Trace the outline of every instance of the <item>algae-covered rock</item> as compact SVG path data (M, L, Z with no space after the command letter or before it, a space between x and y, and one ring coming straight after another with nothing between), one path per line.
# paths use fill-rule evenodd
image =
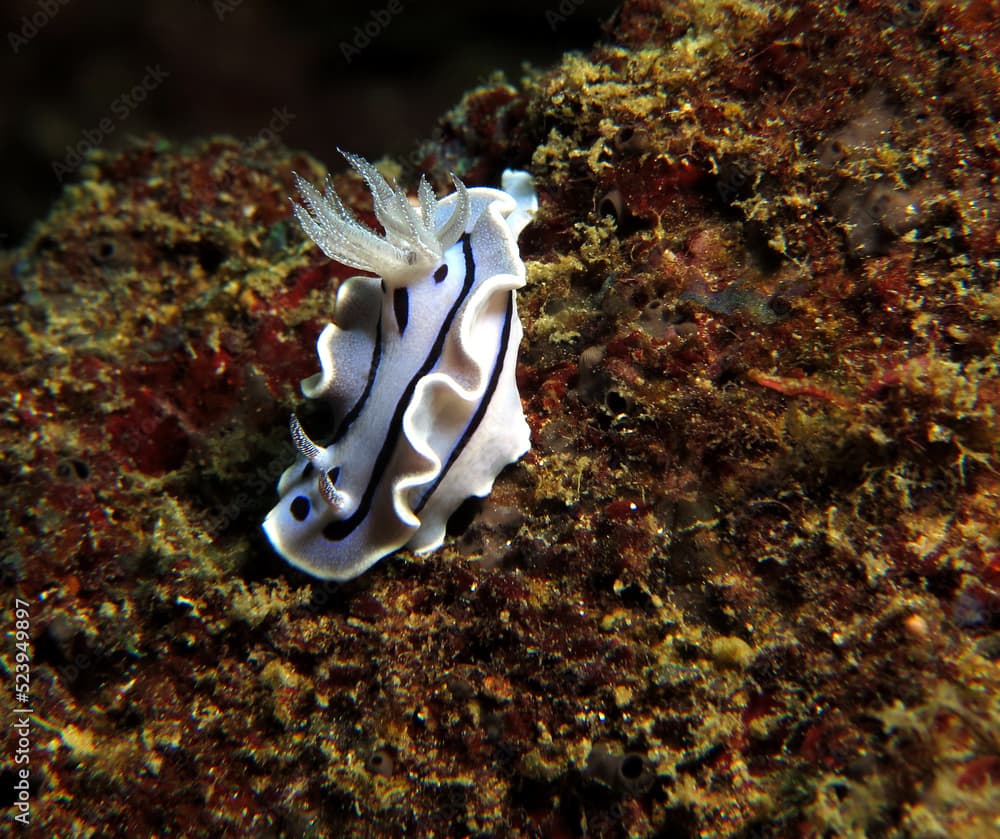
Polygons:
M503 167L529 168L538 183L541 212L521 236L529 283L518 299L526 334L518 374L534 449L502 474L490 497L457 513L444 548L421 558L402 551L346 586L323 584L289 569L274 555L258 527L292 453L286 421L302 401L297 382L319 369L314 346L345 270L309 247L290 215L292 169L318 182L325 167L304 154L217 138L179 146L159 140L92 156L21 248L1 255L4 579L28 611L31 822L43 835L468 836L663 836L986 835L1000 807L997 732L1000 613L1000 370L997 32L988 3L863 4L626 2L600 44L514 86L496 82L470 91L421 147L419 165L441 189L452 170L469 185L496 184ZM595 744L641 772L642 784L587 770ZM364 220L372 218L360 180L339 172L334 186ZM7 730L5 777L17 782L19 731ZM402 183L416 186L415 169L396 169Z

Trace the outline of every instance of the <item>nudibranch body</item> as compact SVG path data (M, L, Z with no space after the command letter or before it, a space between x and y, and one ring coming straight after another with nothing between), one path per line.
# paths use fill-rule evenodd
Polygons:
M299 456L278 480L279 501L262 524L272 544L290 563L319 578L342 581L356 577L381 558L404 546L423 553L442 544L447 519L468 496L487 496L499 471L529 450L529 432L515 383L516 356L522 333L514 291L525 284L525 268L517 249L516 238L538 205L528 173L505 171L501 189L467 188L455 178L455 191L439 201L424 177L420 181L417 206L361 157L344 155L369 186L382 236L360 223L327 184L324 195L296 175L303 202L292 206L304 231L327 256L346 265L379 275L349 277L338 288L332 318L317 342L321 371L301 383L306 398L327 400L335 419L326 445L310 440L293 414L290 431Z

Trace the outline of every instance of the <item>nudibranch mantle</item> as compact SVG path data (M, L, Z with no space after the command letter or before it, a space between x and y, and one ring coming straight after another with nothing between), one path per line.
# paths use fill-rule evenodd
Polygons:
M310 440L294 414L290 430L298 455L278 482L279 500L262 525L274 548L293 565L319 578L344 581L358 576L383 557L404 546L422 553L442 545L447 519L468 496L488 496L499 471L530 449L529 434L515 380L516 357L522 333L514 292L525 284L526 274L516 239L538 207L532 179L527 173L507 170L501 188L467 188L455 177L456 190L439 201L424 177L420 181L417 206L362 158L344 154L371 190L375 214L385 233L381 236L355 219L328 183L323 194L296 176L303 203L292 206L305 233L329 258L379 276L352 276L337 291L332 318L317 341L321 372L301 381L303 395L328 402L335 419L326 445Z

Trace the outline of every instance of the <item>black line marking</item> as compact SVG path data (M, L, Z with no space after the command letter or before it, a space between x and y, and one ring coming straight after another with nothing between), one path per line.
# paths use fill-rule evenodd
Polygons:
M477 408L441 470L414 508L414 512L419 514L445 477L477 430L482 421L495 393L504 365L508 348L513 318L513 309L514 293L509 291L503 328L498 351L490 378Z
M404 333L408 320L409 308L408 289L404 287L394 289L393 296L393 305L394 313L400 336Z
M432 370L439 360L454 320L473 287L476 269L468 233L462 236L461 241L465 263L465 275L461 291L444 319L434 342L423 363L410 380L400 397L382 445L376 458L368 484L355 512L347 518L329 523L323 529L323 536L330 541L339 541L348 537L368 515L376 491L390 460L401 432L402 418L413 397L418 382Z
M380 311L376 327L376 337L372 353L368 375L365 387L357 402L344 417L328 445L338 442L345 436L349 428L362 411L372 391L381 357L382 347L382 315Z

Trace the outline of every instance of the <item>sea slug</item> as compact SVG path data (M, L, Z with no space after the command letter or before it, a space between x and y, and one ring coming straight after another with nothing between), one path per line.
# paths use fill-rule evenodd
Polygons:
M332 318L317 342L321 371L301 382L304 396L327 401L335 419L324 444L310 439L293 413L290 431L298 456L278 481L279 500L262 525L274 548L293 565L317 577L342 581L358 576L378 560L404 546L422 553L441 546L448 517L469 496L487 496L501 468L519 459L530 448L529 433L515 381L516 358L522 333L514 292L526 283L525 267L518 253L517 237L538 206L530 175L507 170L501 189L467 187L454 177L455 191L439 200L425 178L420 178L416 205L363 158L344 154L369 187L382 236L361 223L341 201L328 181L323 194L296 175L302 203L292 205L305 234L331 259L378 276L352 276L338 287Z

